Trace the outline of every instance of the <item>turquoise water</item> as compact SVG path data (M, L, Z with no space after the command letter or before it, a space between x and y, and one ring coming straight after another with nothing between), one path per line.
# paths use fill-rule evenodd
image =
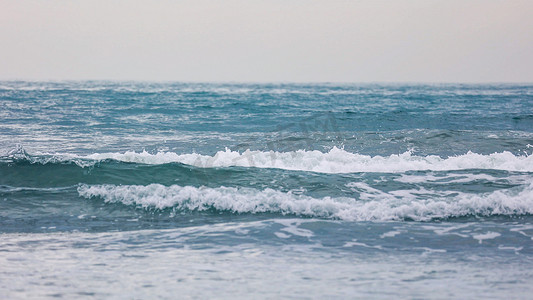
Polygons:
M478 85L224 84L108 82L19 82L0 82L0 293L9 298L48 297L177 298L250 298L397 297L412 298L524 298L533 290L533 85Z

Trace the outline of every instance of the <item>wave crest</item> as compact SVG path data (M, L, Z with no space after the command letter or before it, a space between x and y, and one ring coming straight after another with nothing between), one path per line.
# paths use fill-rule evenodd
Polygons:
M145 151L141 152L128 151L123 153L96 153L84 156L72 154L59 154L39 156L30 156L25 152L18 151L15 155L8 156L12 159L24 159L34 163L74 163L81 167L91 166L100 161L109 160L145 164L155 164L180 163L202 168L231 167L242 167L273 168L298 171L306 171L324 173L343 173L374 172L395 173L420 170L443 171L474 169L489 169L511 171L533 172L533 155L515 155L507 151L486 155L469 152L465 154L443 158L435 155L421 156L414 155L410 152L385 156L372 156L348 152L335 147L328 152L301 150L285 152L269 151L255 151L247 150L243 152L229 150L219 151L213 156L194 153L186 154L179 154L172 152L162 152L151 154Z
M533 214L533 183L520 191L512 190L494 192L486 194L476 194L458 193L454 196L446 196L427 199L399 193L382 195L383 193L366 194L362 199L348 198L334 198L330 197L316 198L304 195L297 195L290 192L285 193L268 188L263 190L248 188L220 187L216 188L186 186L151 184L146 186L136 185L117 186L113 185L79 185L78 190L79 196L87 198L99 197L105 201L158 209L173 208L177 210L202 211L212 209L237 213L272 213L291 214L310 217L329 218L353 221L382 221L405 220L425 221L462 216L523 215Z
M93 154L81 158L93 160L101 160L110 159L127 162L150 164L161 164L177 162L198 167L229 167L233 166L265 168L276 168L289 170L310 171L324 173L384 172L401 172L413 170L431 170L440 171L470 169L494 169L512 171L533 171L533 156L516 156L509 152L496 153L485 155L469 152L465 154L446 158L433 155L427 156L416 156L409 152L397 155L383 156L372 156L353 153L335 147L328 152L312 151L301 150L288 152L264 151L254 151L248 150L241 152L228 150L220 151L212 156L197 154L178 154L171 152L160 152L156 154L150 154L144 151L140 153L133 152Z

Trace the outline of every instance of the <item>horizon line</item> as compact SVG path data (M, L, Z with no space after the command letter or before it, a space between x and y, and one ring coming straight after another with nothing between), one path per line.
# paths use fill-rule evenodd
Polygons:
M34 82L51 83L74 82L103 82L126 83L174 83L197 84L255 84L259 85L264 84L278 84L282 85L303 84L322 84L326 85L331 84L346 85L355 84L389 84L394 85L398 84L415 85L437 85L441 84L445 85L450 84L483 85L505 85L510 84L529 85L533 85L533 81L416 81L412 80L402 81L290 81L288 80L272 81L263 80L265 81L214 80L163 80L157 79L153 80L147 79L20 79L22 78L6 79L0 78L0 82Z

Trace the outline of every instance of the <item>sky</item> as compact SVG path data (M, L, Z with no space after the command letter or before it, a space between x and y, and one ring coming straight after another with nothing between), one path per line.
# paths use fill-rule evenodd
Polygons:
M305 0L157 0L148 1L134 0L0 0L0 80L112 80L234 82L533 82L533 1L495 0L470 1L464 0L327 1Z

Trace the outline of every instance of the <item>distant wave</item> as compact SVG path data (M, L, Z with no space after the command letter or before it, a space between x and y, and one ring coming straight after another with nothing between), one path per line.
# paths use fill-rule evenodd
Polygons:
M241 152L228 150L220 151L212 156L193 153L189 154L179 154L171 152L160 152L156 154L151 154L147 152L103 153L97 153L84 156L71 154L60 154L37 156L30 156L26 154L12 157L16 159L25 159L35 163L51 163L72 162L82 166L90 166L99 161L108 160L145 164L155 164L178 163L204 168L225 167L231 167L235 166L244 167L270 168L327 173L381 172L394 173L415 170L426 170L441 171L475 169L486 169L533 172L533 155L515 155L508 151L486 155L469 152L461 155L444 158L435 155L425 156L418 156L408 152L397 155L383 156L372 156L353 153L335 147L327 152L301 150L288 152L264 151L252 151L248 150Z
M382 221L405 220L426 221L464 216L525 215L533 214L533 184L519 190L510 190L481 194L472 194L459 192L427 198L419 197L412 191L397 191L393 194L379 193L368 193L359 199L345 197L341 198L324 197L316 198L304 195L297 195L290 192L286 193L268 188L263 190L248 188L220 187L216 188L152 184L146 186L140 185L82 185L78 186L78 192L81 197L89 198L98 197L107 202L120 203L158 209L173 208L177 210L203 211L212 209L237 213L271 213L292 214L302 216L338 219L352 221Z

